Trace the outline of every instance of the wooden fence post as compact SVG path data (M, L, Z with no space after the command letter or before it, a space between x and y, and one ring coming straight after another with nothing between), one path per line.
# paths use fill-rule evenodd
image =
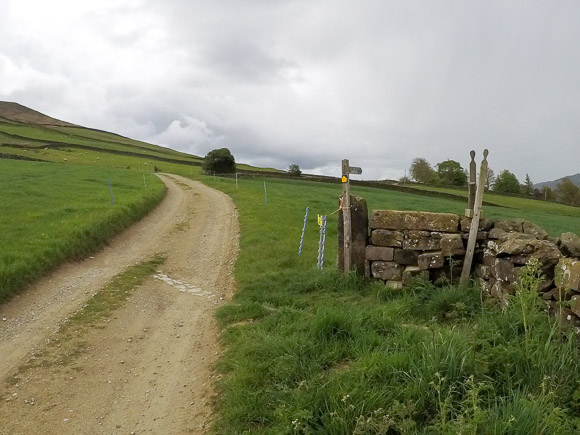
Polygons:
M349 171L349 160L345 158L342 162L342 191L343 205L344 251L344 272L347 273L351 270L351 236L352 232L351 223L350 194Z
M475 152L473 149L470 153L471 159L469 170L468 195L468 207L465 212L465 216L471 218L473 217L475 200L476 192L476 173Z
M460 280L460 285L465 285L469 278L475 247L479 225L482 204L487 175L488 167L487 157L489 152L486 148L483 153L484 158L481 164L478 184L474 204L474 212L470 227L470 229L466 253Z

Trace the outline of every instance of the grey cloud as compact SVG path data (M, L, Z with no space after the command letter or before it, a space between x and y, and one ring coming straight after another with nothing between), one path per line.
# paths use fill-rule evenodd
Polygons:
M202 155L213 147L228 146L239 160L286 168L290 163L331 173L344 157L364 168L363 178L402 176L414 157L425 157L432 165L451 157L466 166L470 149L490 148L490 165L498 171L507 167L522 180L526 172L537 182L577 172L580 101L579 57L575 55L580 41L580 5L574 1L500 1L446 2L365 0L359 3L342 0L249 1L227 0L217 2L140 0L102 4L88 0L63 8L60 2L51 8L10 0L0 20L0 98L15 100L57 117L99 128L110 129ZM47 16L34 15L37 9Z

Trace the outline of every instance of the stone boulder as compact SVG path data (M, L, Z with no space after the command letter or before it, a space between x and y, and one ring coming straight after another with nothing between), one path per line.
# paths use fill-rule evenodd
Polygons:
M580 257L580 237L573 233L569 232L561 234L558 240L558 245L562 254L568 257Z

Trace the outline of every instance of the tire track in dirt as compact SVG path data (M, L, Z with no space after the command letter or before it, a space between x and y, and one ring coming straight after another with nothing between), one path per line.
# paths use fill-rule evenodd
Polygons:
M19 297L0 307L0 313L5 320L0 323L0 433L204 433L212 417L210 403L214 395L212 366L219 352L214 314L217 306L232 294L234 287L232 272L238 248L238 227L236 211L229 197L198 182L172 175L161 175L168 188L167 196L152 213L111 242L107 248L81 263L67 264L31 287ZM166 253L167 259L155 276L150 278L111 316L79 338L82 348L74 359L58 364L37 364L36 368L23 370L29 358L41 359L43 348L61 322L76 311L114 276L130 265L150 258L157 252Z

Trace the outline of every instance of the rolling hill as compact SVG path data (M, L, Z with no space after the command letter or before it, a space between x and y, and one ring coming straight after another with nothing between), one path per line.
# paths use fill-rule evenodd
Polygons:
M50 117L46 115L21 105L17 103L0 101L0 121L11 122L23 124L31 124L51 126L70 127L76 127L76 125Z
M536 184L535 185L534 187L540 189L545 186L554 189L556 188L558 184L562 182L564 178L567 178L575 184L580 187L580 173L577 173L577 174L564 177L552 181L548 181Z

